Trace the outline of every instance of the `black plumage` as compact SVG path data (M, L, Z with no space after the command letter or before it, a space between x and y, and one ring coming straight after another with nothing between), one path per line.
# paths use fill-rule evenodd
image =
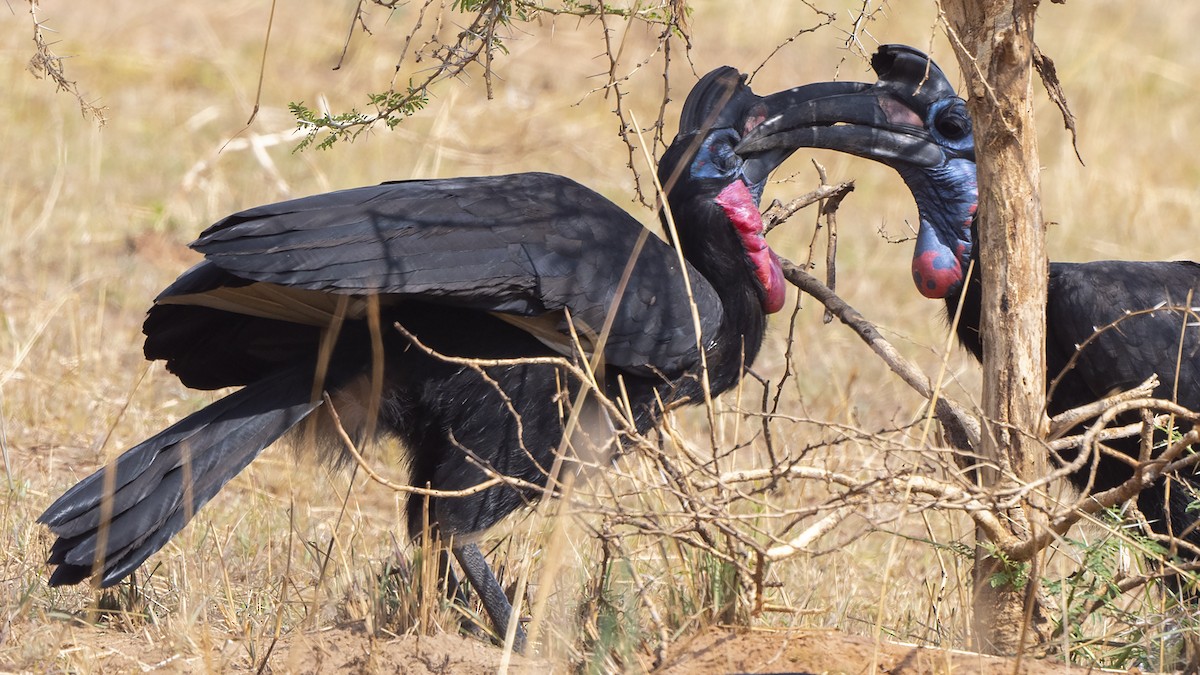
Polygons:
M362 441L371 433L399 438L411 463L410 485L445 491L469 489L497 475L518 479L465 496L429 498L428 520L443 540L453 538L454 552L501 636L507 630L511 609L473 539L516 509L539 497L558 454L570 405L581 396L581 384L552 362L473 367L426 352L458 358L494 359L557 356L578 360L568 321L587 349L603 343L600 381L610 397L627 391L635 430L646 431L658 420L663 403L703 401L702 350L713 395L734 385L759 352L769 312L778 309L784 295L777 261L764 242L757 206L766 177L790 152L774 150L740 156L732 150L745 132L770 112L733 69L721 68L701 79L684 104L679 133L662 157L659 169L685 261L614 203L566 177L541 173L399 182L323 194L242 211L211 226L191 245L206 258L159 295L145 320L145 356L161 360L186 385L197 388L243 387L120 455L111 478L102 469L57 499L40 518L58 537L50 556L53 584L75 583L96 572L100 586L114 585L154 553L261 450L309 418L329 432L322 396L327 392L351 435ZM621 426L591 398L582 408L581 431L565 441L601 453ZM409 533L421 533L426 500L413 498L407 511Z
M886 44L872 57L872 66L880 78L875 84L858 84L858 90L812 100L800 97L792 107L776 101L771 107L785 111L760 125L738 146L741 151L803 146L830 148L874 159L897 169L912 192L921 216L912 273L919 290L928 297L944 298L949 316L953 316L962 297L962 314L956 329L960 342L981 360L983 352L980 333L982 293L979 273L966 277L969 266L980 258L975 242L977 196L974 140L966 107L937 65L914 48ZM1192 262L1143 262L1112 260L1080 263L1050 262L1046 311L1048 411L1051 416L1131 388L1157 374L1159 383L1154 395L1200 411L1200 331L1195 312L1200 311L1200 266ZM1197 512L1192 509L1200 477L1192 473L1171 475L1141 491L1136 503L1154 529L1200 547ZM1093 479L1090 465L1072 475L1075 485L1095 492L1116 486L1134 475L1128 462L1101 454ZM1139 455L1138 438L1113 440L1107 444L1134 459ZM1200 558L1200 548L1182 551L1189 558Z

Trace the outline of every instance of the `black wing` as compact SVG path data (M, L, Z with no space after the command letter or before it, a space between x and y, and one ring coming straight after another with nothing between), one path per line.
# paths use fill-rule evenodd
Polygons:
M165 290L155 302L170 304L202 304L233 310L251 294L255 302L290 309L275 313L260 306L247 312L305 323L306 311L318 317L332 308L339 295L358 296L379 295L388 300L405 297L525 317L555 316L557 331L567 332L562 310L568 310L577 327L599 332L612 306L619 282L644 227L612 202L572 180L552 174L528 173L504 176L408 181L323 194L242 211L211 226L191 245L207 258ZM609 364L624 368L677 374L697 363L697 345L687 293L676 252L651 233L646 239L615 315L604 355ZM723 317L717 293L698 272L687 266L705 337L715 335ZM232 297L251 284L256 292Z
M1097 261L1086 263L1052 263L1051 268L1047 322L1051 378L1080 346L1092 338L1080 354L1071 377L1081 379L1090 389L1090 398L1067 391L1060 392L1064 404L1085 402L1139 385L1152 374L1158 374L1161 383L1156 395L1172 399L1178 377L1178 403L1200 409L1200 311L1183 311L1187 307L1200 309L1200 265L1190 262ZM1097 330L1113 325L1094 337Z

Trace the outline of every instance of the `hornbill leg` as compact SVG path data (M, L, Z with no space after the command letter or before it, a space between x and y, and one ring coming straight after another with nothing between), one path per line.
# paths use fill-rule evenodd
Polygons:
M514 651L521 653L525 652L526 640L525 630L519 625L519 617L514 617L512 607L498 582L476 544L467 544L453 548L453 552L469 582L479 595L485 610L488 615L497 634L503 640L507 632L510 620L518 620L513 647Z

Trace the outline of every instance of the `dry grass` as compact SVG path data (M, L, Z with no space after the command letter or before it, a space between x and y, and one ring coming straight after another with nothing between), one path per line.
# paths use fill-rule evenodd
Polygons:
M247 131L269 5L216 0L161 8L130 2L41 7L72 80L107 110L107 127L82 118L75 100L25 72L33 47L23 5L5 17L1 64L9 86L0 104L0 144L8 149L0 174L0 427L7 466L0 509L0 669L90 671L164 663L191 670L257 667L276 635L367 619L376 629L380 618L412 613L425 628L454 626L453 610L433 604L397 611L408 595L380 571L403 551L397 496L373 484L295 461L284 451L267 451L141 572L118 606L137 613L102 613L87 589L46 589L43 560L51 538L32 521L54 496L118 452L214 398L185 389L161 369L141 362L140 322L152 297L195 259L184 245L205 225L234 210L291 196L394 179L539 170L568 174L638 212L611 101L589 90L604 69L597 27L567 19L530 28L510 44L492 102L476 80L443 86L429 108L398 129L324 151L290 154L288 142L266 149L273 167L244 150L220 149L231 138L288 131L287 101L328 99L336 110L360 104L362 92L385 87L402 34L373 9L374 39L356 36L347 68L332 72L352 10L350 6L279 7L265 71L262 112ZM1040 104L1045 211L1055 260L1200 258L1198 230L1200 160L1194 74L1200 65L1192 30L1200 11L1182 4L1098 1L1043 7L1039 41L1057 67L1079 122L1085 167L1079 166L1050 104ZM893 495L846 520L807 554L772 567L768 601L797 611L759 615L753 624L820 627L938 645L964 646L966 563L941 544L971 541L971 527L955 514L906 512ZM649 538L625 545L633 563L598 594L603 546L587 530L604 519L584 513L577 519L518 518L501 550L516 572L531 562L535 581L555 587L546 652L554 663L637 669L650 661L610 633L585 634L608 620L644 615L636 590L648 587L675 639L715 619L686 604L721 574L706 559L667 569L694 554ZM808 464L852 474L943 464L936 452L911 453L922 400L893 377L851 333L808 307L795 318L794 364L774 430L776 447ZM820 152L832 180L858 179L858 189L842 207L838 289L929 373L937 373L946 341L939 306L921 299L909 285L909 244L886 244L876 230L903 237L916 211L898 179L883 167ZM749 71L814 16L795 2L692 2L696 71L728 63ZM832 77L871 79L862 61L841 50L835 29L801 37L767 64L754 82L760 92ZM927 3L897 3L870 30L878 39L929 47L934 20ZM737 394L720 403L721 448L751 442L727 466L761 466L766 456L753 419L736 416ZM831 490L814 482L794 481L762 497L779 509L821 505ZM978 368L954 348L949 355L949 394L963 402L978 400ZM782 374L788 316L777 317L756 371L775 383ZM802 215L772 235L773 245L788 258L805 259L812 216ZM656 117L661 81L645 72L627 104L645 121ZM539 580L546 558L536 553L555 527L567 527L560 574ZM771 190L787 198L812 187L809 153L791 162L799 178ZM707 446L703 421L687 413L674 422L692 447ZM626 480L660 481L642 455L620 466ZM648 489L631 509L671 511L671 494ZM641 60L654 41L635 31L628 40L629 64ZM679 58L673 70L675 113L691 77ZM935 59L952 68L950 50L940 36L932 41ZM627 603L615 609L585 604L597 596ZM757 402L762 389L748 380L741 400ZM822 3L845 17L860 3ZM103 630L79 622L103 616ZM764 514L758 526L780 528ZM390 21L408 21L403 8Z

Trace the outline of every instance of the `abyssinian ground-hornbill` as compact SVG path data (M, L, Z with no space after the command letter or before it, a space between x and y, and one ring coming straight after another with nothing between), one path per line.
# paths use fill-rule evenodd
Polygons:
M879 78L874 85L861 84L859 91L809 100L799 97L796 106L756 127L738 149L746 152L775 147L807 146L834 149L877 160L897 170L918 204L920 222L912 266L914 280L922 295L944 299L951 318L963 297L957 337L978 358L982 358L980 327L982 294L978 272L963 280L971 262L980 256L975 246L977 194L974 138L968 110L938 66L923 53L902 45L884 45L870 61ZM1107 261L1050 264L1046 316L1048 385L1061 378L1048 392L1047 411L1053 415L1133 387L1157 373L1160 383L1154 394L1200 410L1200 333L1193 316L1171 308L1200 305L1200 266L1192 262ZM1200 483L1196 476L1175 474L1143 490L1136 502L1155 530L1200 546L1197 512L1189 509ZM1080 488L1098 491L1114 487L1134 475L1128 463L1102 454L1093 482L1089 465L1071 477ZM1135 459L1139 453L1139 439L1112 440L1108 444ZM1120 320L1116 330L1097 331ZM1184 555L1200 559L1194 549Z
M159 360L187 386L200 389L243 387L139 444L65 493L39 517L58 536L50 555L52 585L76 583L95 573L99 586L111 586L135 570L268 445L291 431L301 437L305 418L321 421L317 432L333 434L322 398L326 392L351 436L361 440L370 432L400 439L411 463L410 485L446 492L468 490L498 476L518 479L463 496L409 499L408 531L415 536L426 521L452 549L500 636L508 627L512 608L472 538L537 496L553 466L580 383L554 363L510 363L480 367L439 357L498 360L553 356L578 358L568 321L585 344L603 340L601 382L611 398L627 395L634 426L644 432L658 420L663 403L703 400L703 366L714 395L735 384L760 350L767 314L780 309L785 293L778 261L764 240L758 204L766 178L789 153L778 149L741 156L733 150L746 131L768 116L769 100L755 95L732 68L720 68L701 79L684 102L678 135L664 153L658 169L684 258L608 199L569 179L545 173L399 182L323 194L242 211L209 227L191 246L206 257L158 296L144 324L146 358ZM596 404L582 406L588 433L612 436L614 424ZM814 85L812 95L825 95L843 87Z

